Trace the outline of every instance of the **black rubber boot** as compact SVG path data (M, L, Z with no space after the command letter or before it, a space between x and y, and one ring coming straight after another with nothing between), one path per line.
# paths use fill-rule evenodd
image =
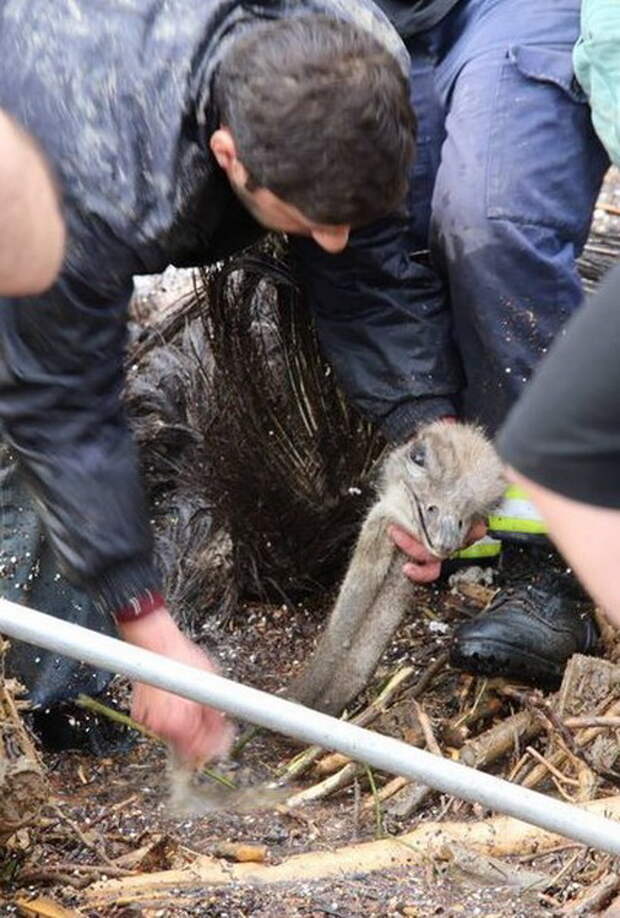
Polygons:
M523 683L546 689L555 689L560 684L567 661L575 653L596 654L598 646L599 632L591 613L592 604L570 574L546 570L527 579L514 582L500 591L484 613L456 630L450 653L451 666L477 675L502 676Z

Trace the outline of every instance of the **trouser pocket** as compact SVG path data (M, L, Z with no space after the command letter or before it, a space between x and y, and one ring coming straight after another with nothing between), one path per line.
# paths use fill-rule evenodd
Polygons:
M492 219L500 219L554 228L574 237L585 234L589 228L590 208L582 206L582 195L591 193L592 183L598 182L605 155L592 128L586 97L574 77L570 50L556 50L541 46L519 45L508 50L499 74L489 141L486 196L487 216Z

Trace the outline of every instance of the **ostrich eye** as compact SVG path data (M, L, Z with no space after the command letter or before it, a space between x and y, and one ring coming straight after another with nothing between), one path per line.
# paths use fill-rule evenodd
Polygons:
M424 445L415 445L411 451L410 456L413 463L420 467L424 467L426 459L426 453Z

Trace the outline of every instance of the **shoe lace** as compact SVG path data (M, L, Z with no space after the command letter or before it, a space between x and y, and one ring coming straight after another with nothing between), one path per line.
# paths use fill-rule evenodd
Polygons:
M509 601L513 607L520 607L526 612L531 611L533 603L532 590L521 584L517 586L508 586L502 589L491 602L486 612L496 611L501 608Z

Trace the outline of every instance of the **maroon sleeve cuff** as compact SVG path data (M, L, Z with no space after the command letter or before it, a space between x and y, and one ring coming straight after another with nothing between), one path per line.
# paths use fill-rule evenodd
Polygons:
M149 615L157 609L165 606L165 601L163 595L156 591L147 590L139 596L131 598L125 605L113 613L115 619L117 623L124 623L139 620Z

